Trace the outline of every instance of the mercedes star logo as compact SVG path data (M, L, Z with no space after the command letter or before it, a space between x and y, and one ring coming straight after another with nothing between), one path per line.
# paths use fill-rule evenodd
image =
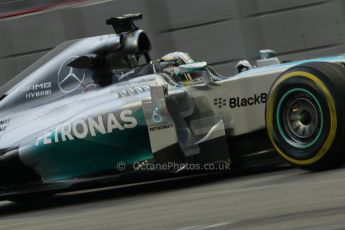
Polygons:
M58 83L59 87L62 92L67 93L71 92L77 89L83 84L85 78L86 72L85 74L85 69L78 69L68 66L69 63L79 57L72 57L68 59L61 65L61 66L58 72Z

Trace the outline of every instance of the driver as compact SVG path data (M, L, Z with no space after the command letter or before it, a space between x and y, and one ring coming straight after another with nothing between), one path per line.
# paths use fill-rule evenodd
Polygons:
M155 73L157 72L166 73L173 78L176 83L180 83L187 84L193 81L193 80L201 77L201 74L196 72L192 73L181 74L177 75L175 71L177 66L194 63L196 62L186 53L180 52L174 52L166 55L151 64L147 65L140 66L136 68L121 69L114 71L115 79L116 77L116 82L131 79L137 77Z
M179 66L181 65L190 64L195 62L190 56L188 53L180 52L174 52L166 55L161 58L159 62L160 62L160 66L162 70L162 72L167 72L171 74L174 78L176 82L182 82L183 84L187 84L195 79L200 77L200 73L188 73L181 75L177 75L174 73L174 69Z

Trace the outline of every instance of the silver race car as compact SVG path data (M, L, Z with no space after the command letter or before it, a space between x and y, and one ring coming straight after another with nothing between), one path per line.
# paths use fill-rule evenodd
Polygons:
M320 170L336 167L343 163L345 100L345 56L340 56L295 62L281 63L270 50L262 51L262 57L253 68L248 61L241 61L238 66L239 75L226 77L220 76L205 62L196 62L187 53L175 52L153 61L150 56L151 45L146 33L135 26L134 21L142 18L142 14L132 14L107 20L107 24L113 26L115 34L93 37L66 42L51 51L3 87L0 92L0 198L19 201L37 196L96 186L103 186L116 182L129 183L125 176L134 172L144 176L146 172L162 171L175 173L186 171L191 164L199 170L210 164L219 168L230 163L235 164L242 155L275 148L276 152L288 162L298 167L311 170Z

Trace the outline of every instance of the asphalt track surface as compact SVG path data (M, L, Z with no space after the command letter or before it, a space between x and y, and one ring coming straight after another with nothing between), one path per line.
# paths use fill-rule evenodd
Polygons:
M0 229L52 230L59 229L143 229L194 230L209 229L213 230L230 229L345 229L345 168L318 173L311 173L289 168L276 169L272 168L233 175L205 175L174 180L161 181L153 183L146 183L123 187L119 187L82 193L64 194L50 200L43 201L33 204L19 205L9 202L0 202Z

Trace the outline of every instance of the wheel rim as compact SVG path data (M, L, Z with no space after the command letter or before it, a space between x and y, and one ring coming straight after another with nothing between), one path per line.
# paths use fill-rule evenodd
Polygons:
M278 104L276 121L279 132L283 139L292 146L301 149L309 148L318 142L322 133L323 125L323 113L321 105L318 99L314 95L314 94L307 90L298 88L296 89L290 90L284 94Z
M311 137L316 133L318 124L318 112L315 107L309 99L303 98L298 98L294 100L289 104L284 113L286 113L286 119L284 119L285 124L289 132L293 135L301 139L307 139Z

